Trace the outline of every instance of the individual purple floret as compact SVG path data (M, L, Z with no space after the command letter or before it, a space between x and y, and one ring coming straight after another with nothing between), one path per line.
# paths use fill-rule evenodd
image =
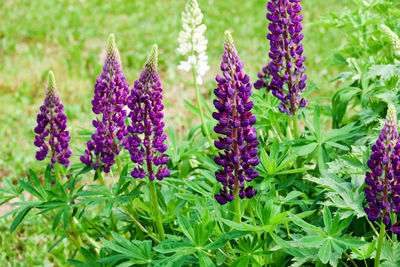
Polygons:
M115 43L115 39L113 33L109 37L107 47L107 54L102 73L97 79L95 87L94 97L92 101L92 110L95 114L99 115L92 123L96 130L92 135L90 140L87 143L87 148L84 155L79 159L88 166L94 163L94 169L96 170L100 167L105 172L109 172L111 167L115 161L115 156L120 153L120 149L124 144L125 137L128 133L125 123L127 112L124 108L127 102L127 98L129 93L129 86L122 68L118 50Z
M221 204L225 204L233 200L237 195L241 198L252 198L258 191L251 186L245 186L245 181L249 182L258 176L258 172L253 168L261 162L257 156L258 151L257 147L259 143L257 140L256 128L251 126L256 122L256 117L252 114L251 110L254 104L250 99L252 86L248 75L243 73L243 63L240 59L234 46L232 37L229 32L225 32L225 38L224 53L222 57L221 69L223 77L217 75L216 80L219 86L213 91L217 98L213 101L217 111L213 113L213 118L219 122L214 129L216 133L221 135L215 143L216 148L222 150L217 157L214 158L215 162L222 167L215 174L217 179L223 186L219 193L215 195L216 200Z
M139 80L136 80L128 98L128 106L130 110L129 116L132 125L127 127L130 134L127 140L126 149L130 150L131 160L139 165L131 172L132 177L137 178L143 178L147 175L151 181L155 178L161 180L170 175L170 171L166 165L169 159L164 153L169 147L164 143L167 137L163 130L164 124L162 120L164 116L163 112L164 106L162 103L162 91L160 79L157 70L157 64L158 50L156 45L154 45L142 71ZM146 164L146 170L142 167Z
M281 101L279 108L280 112L290 115L295 114L299 107L305 107L309 102L300 96L306 89L306 83L307 75L304 75L305 69L304 62L306 58L303 54L303 46L301 42L305 35L301 33L303 28L302 25L303 15L300 15L302 8L300 4L301 0L270 0L267 5L268 12L266 16L270 22L268 28L270 32L267 37L270 42L270 50L269 57L271 60L258 74L259 79L253 84L256 89L265 88Z
M68 167L69 163L69 159L71 152L68 147L70 138L69 133L66 129L67 125L67 117L64 113L64 107L61 103L57 93L55 79L53 72L49 70L47 88L46 90L44 103L40 108L40 112L37 116L37 125L34 130L37 135L35 137L34 145L40 149L36 154L36 160L45 160L50 148L51 152L51 166L54 170L54 163L58 162L58 163ZM47 145L46 140L47 136L49 136Z
M373 152L368 160L367 164L371 171L366 173L365 181L368 186L365 187L366 199L370 206L364 208L369 220L373 222L377 220L381 217L385 225L390 225L391 221L389 215L392 210L395 214L400 214L400 143L397 127L396 111L393 105L389 105L385 125L381 132L377 141L372 147ZM399 222L392 225L392 233L400 234Z

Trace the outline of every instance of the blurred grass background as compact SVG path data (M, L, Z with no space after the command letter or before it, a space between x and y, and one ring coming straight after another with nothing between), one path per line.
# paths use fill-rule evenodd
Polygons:
M181 58L176 53L178 33L181 29L181 13L186 2L182 0L115 0L111 1L95 0L55 0L51 1L29 0L0 0L0 177L20 178L28 168L42 168L45 164L34 161L33 131L39 106L42 104L48 70L52 69L55 74L60 97L66 108L74 151L85 148L77 137L78 126L90 126L93 115L90 102L93 95L93 85L102 68L104 57L104 46L109 33L115 33L125 73L130 83L137 79L152 44L157 43L159 47L159 69L164 87L167 122L179 129L186 129L192 119L185 108L183 100L195 101L190 74L176 70ZM206 96L215 88L214 78L219 69L221 59L224 30L232 31L236 46L248 72L254 83L258 71L267 61L268 43L265 37L267 32L266 9L266 0L239 1L235 0L198 0L204 15L204 22L207 26L206 38L209 42L208 51L210 70L201 89ZM348 5L346 0L303 0L305 36L304 43L309 78L319 87L313 94L319 96L331 96L335 89L329 80L341 71L330 64L333 54L345 41L336 28L327 30L318 24L321 14L330 12L339 13ZM0 254L0 261L5 260L12 262L20 260L17 266L33 266L38 259L40 266L50 259L45 250L52 241L38 238L29 239L28 244L21 246L21 242L27 234L35 236L44 230L34 225L26 225L20 231L10 235L7 231L7 220L1 219L0 224L0 246L7 246L11 254ZM25 250L38 254L31 258L18 256L18 250L22 254ZM72 163L79 160L77 154L72 157ZM33 242L35 250L29 249L29 242ZM198 123L195 117L191 123Z

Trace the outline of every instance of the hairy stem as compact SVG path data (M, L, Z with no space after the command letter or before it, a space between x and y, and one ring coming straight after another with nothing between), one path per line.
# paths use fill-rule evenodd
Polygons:
M376 255L374 263L374 267L379 267L380 263L380 259L382 247L383 241L385 234L385 225L382 220L380 228L380 230L378 242L377 248Z
M294 113L292 117L293 123L293 127L294 135L295 139L299 139L298 121L296 114Z

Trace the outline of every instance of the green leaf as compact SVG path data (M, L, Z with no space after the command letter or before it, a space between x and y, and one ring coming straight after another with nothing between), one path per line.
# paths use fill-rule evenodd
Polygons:
M323 244L326 239L326 238L320 235L308 235L310 236L305 236L299 241L306 247L311 247L320 248L322 244Z
M56 231L55 230L57 227L59 223L61 216L63 212L63 209L60 209L57 213L55 217L54 218L52 226L52 231Z
M197 250L196 249L191 243L187 242L181 242L173 240L166 240L161 242L153 249L161 253L169 253L178 252L182 254L188 255L193 253Z
M251 232L243 231L231 231L233 232L228 232L221 235L213 242L205 246L204 247L205 250L215 250L222 247L223 246L229 241L240 237L250 233Z
M393 77L398 76L400 75L400 70L399 66L390 64L386 65L375 65L371 66L368 73L368 77L369 79L378 77L379 76L380 76L382 80L388 80Z
M15 230L25 217L28 213L33 207L29 205L21 210L14 219L10 227L9 231L12 232Z
M317 233L321 235L326 236L325 232L320 228L306 222L295 215L289 212L288 213L289 217L293 223L294 223L305 230L308 230Z
M250 256L244 256L242 257L241 257L234 261L230 266L233 267L248 267L249 262L250 258Z
M332 216L330 211L328 207L326 206L325 205L323 212L323 218L324 224L326 228L326 230L329 234L330 233L332 226Z
M93 267L93 265L88 264L75 259L68 259L67 262L75 266L80 267Z
M69 206L65 206L67 207L64 207L63 212L63 224L64 230L66 230L69 223L70 215L70 210Z
M195 243L195 237L193 229L190 224L186 217L180 214L178 214L177 219L178 217L178 222L181 227L182 232L183 232L188 239L193 243Z
M335 242L336 241L346 247L344 248L347 249L354 247L359 247L364 245L368 243L367 242L363 240L359 239L347 238L337 237L339 238L335 238Z
M215 267L215 265L212 261L209 256L204 253L203 251L199 251L198 253L199 259L199 263L200 267Z
M50 190L51 188L52 172L51 166L49 164L46 168L44 176L44 184L45 190Z
M296 154L300 156L305 156L310 154L315 150L318 145L317 143L311 143L306 145L298 147L296 150Z
M327 240L322 246L319 250L318 252L318 256L320 259L322 263L327 264L331 257L331 244L330 240Z
M26 191L35 196L39 199L43 201L44 199L43 197L34 187L23 180L21 179L19 179L19 185Z

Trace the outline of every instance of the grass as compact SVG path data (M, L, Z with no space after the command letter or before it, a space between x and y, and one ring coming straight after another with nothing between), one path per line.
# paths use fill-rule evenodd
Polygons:
M41 169L45 165L34 161L33 130L38 109L43 100L47 72L51 68L55 73L60 97L66 108L74 151L73 162L78 161L79 154L75 152L84 147L77 138L78 126L89 127L93 118L90 101L93 95L93 85L102 68L105 42L109 33L115 33L125 72L131 84L136 79L153 44L157 42L160 52L159 67L165 92L167 123L179 130L185 130L188 124L193 123L192 118L188 116L183 100L194 101L194 91L191 85L191 76L176 69L180 59L176 52L178 34L181 28L180 15L184 7L184 1L180 0L157 1L151 0L121 1L84 0L44 1L18 0L2 0L0 4L0 140L0 177L18 178L23 176L28 168ZM215 86L213 79L218 71L221 58L224 31L228 29L232 32L236 46L248 72L254 81L258 70L266 63L268 44L266 40L267 23L265 18L266 0L239 1L233 0L198 0L204 14L204 22L208 28L206 36L209 41L208 53L211 69L207 75L205 84L201 89L205 95L209 94ZM328 81L340 71L328 63L334 52L343 42L339 32L333 28L328 31L318 25L320 15L329 12L340 12L346 5L346 0L305 0L303 6L305 21L305 36L304 44L309 77L321 88L314 93L319 96L331 95L335 88ZM26 231L38 238L29 238L19 255L15 251L6 255L1 255L0 262L6 259L12 263L27 251L35 253L40 265L50 257L44 252L47 243L39 238L41 232L45 230L33 225L23 227L10 237L6 231L8 220L0 220L1 242L11 243L11 247L18 246L22 231ZM20 261L21 266L37 264L27 258Z

